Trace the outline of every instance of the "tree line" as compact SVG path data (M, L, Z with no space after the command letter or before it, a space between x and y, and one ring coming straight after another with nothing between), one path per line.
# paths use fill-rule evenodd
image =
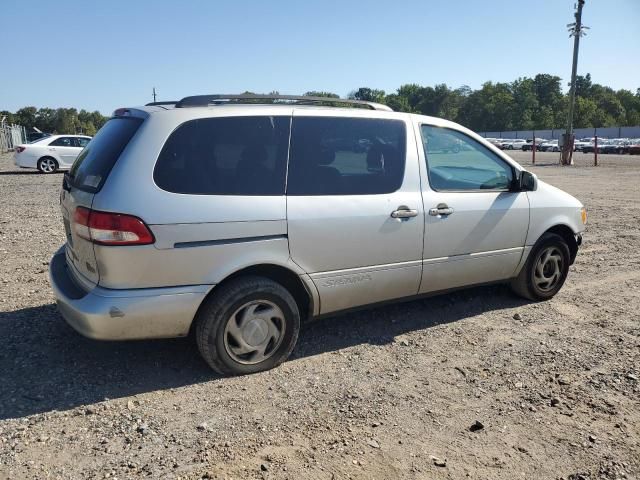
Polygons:
M415 84L402 85L395 93L387 93L382 90L362 87L350 93L349 98L386 104L394 110L440 117L454 121L478 132L497 131L558 129L566 127L568 114L569 96L562 92L560 77L547 74L539 74L532 78L524 77L509 83L486 82L477 91L465 86L454 89L442 83L432 87ZM640 126L640 87L635 93L624 89L617 90L592 82L590 74L577 77L574 128L622 126ZM329 92L307 92L308 95L339 97Z
M85 110L78 110L74 108L39 108L28 106L20 109L14 113L6 111L0 111L0 117L5 116L7 124L16 124L24 126L29 132L35 127L44 132L57 134L82 134L93 136L102 126L107 121L108 117L103 116L99 111L89 112Z
M486 82L476 91L465 85L455 89L443 84L432 86L409 84L402 85L395 93L387 93L383 90L361 87L348 94L349 98L386 104L396 111L416 113L449 119L478 132L497 131L558 129L566 127L569 99L568 95L562 92L560 77L547 74L539 74L532 78L523 77L508 83ZM574 127L578 128L640 125L640 87L634 93L626 89L617 90L592 82L590 74L577 77ZM28 129L35 127L45 132L56 133L81 133L93 136L108 118L96 111L90 112L73 108L47 108L25 107L14 113L0 110L0 116L7 116L7 122L22 125ZM336 93L322 91L309 91L304 95L340 98Z

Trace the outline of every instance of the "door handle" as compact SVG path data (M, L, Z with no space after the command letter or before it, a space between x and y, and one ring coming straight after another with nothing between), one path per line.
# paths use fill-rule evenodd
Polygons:
M415 217L418 215L418 211L415 209L411 209L405 205L401 205L395 210L391 214L391 218L399 218L399 219Z
M444 215L444 216L453 214L454 213L454 209L449 207L446 203L442 203L437 205L437 207L429 209L429 215L434 216Z

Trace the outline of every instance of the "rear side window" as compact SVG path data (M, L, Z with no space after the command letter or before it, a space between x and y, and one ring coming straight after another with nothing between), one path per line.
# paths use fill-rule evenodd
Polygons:
M104 125L91 140L77 158L69 173L69 178L73 186L89 192L96 192L100 190L111 170L122 152L142 123L143 119L132 117L117 117L109 120Z
M287 191L287 195L357 195L390 193L399 189L402 183L405 165L406 135L404 122L398 120L332 117L294 117L293 122Z
M74 139L69 137L61 137L56 139L49 144L49 146L74 147L75 146L74 141Z
M159 187L170 192L188 194L219 195L284 195L290 123L290 116L248 116L244 117L230 117L208 118L189 121L181 125L170 135L161 152L154 170L154 180Z
M86 138L78 137L74 139L77 147L83 148L89 143L90 139Z

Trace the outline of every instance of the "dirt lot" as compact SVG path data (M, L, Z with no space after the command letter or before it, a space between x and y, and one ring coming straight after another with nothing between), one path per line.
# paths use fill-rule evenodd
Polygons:
M54 305L47 278L47 261L65 239L57 206L61 175L46 176L15 170L8 155L0 156L0 478L133 478L448 479L589 479L640 478L640 157L601 156L602 167L587 167L593 156L578 154L578 167L557 167L557 154L538 154L535 174L583 200L591 215L584 244L564 289L552 302L531 304L512 296L506 287L485 287L319 321L305 328L292 359L276 370L243 378L220 378L208 370L189 339L150 342L100 343L82 338L63 322ZM527 164L530 154L515 153L514 158Z

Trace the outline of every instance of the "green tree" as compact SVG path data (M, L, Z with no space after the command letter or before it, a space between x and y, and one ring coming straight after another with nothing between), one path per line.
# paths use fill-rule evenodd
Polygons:
M539 115L540 111L538 100L536 93L536 87L533 79L527 77L518 79L511 84L511 89L513 94L515 111L514 112L514 127L519 130L530 130L536 128L540 128L538 124L540 117Z
M364 87L360 87L359 89L349 94L349 98L365 101L375 102L380 103L384 102L385 94L384 90L380 90Z
M309 91L303 94L306 96L325 97L330 98L341 98L337 94L329 92L321 91Z
M3 110L1 111L0 112L0 119L1 121L3 116L4 118L6 123L8 124L12 124L16 123L14 114L8 111L4 110Z
M384 103L395 111L404 112L412 112L411 106L410 106L406 97L396 94L390 94L385 97Z
M36 124L36 115L37 111L36 107L31 106L29 107L25 107L19 110L15 113L14 118L15 123L24 126L28 130L32 129Z
M37 111L36 118L36 124L37 128L44 132L50 132L54 131L56 124L56 110L49 108L41 108Z
M578 75L576 77L576 96L582 96L580 97L588 98L591 94L592 82L590 73L588 73L584 76Z
M461 123L477 131L502 131L514 129L515 103L509 84L487 82L482 85L482 88L471 93L462 104L458 118Z
M574 126L578 128L582 128L602 126L603 125L596 125L596 118L598 107L596 103L591 99L580 97L576 97L574 116Z
M617 91L615 94L625 111L625 118L622 126L631 126L640 125L640 93L634 95L631 91L622 89Z

